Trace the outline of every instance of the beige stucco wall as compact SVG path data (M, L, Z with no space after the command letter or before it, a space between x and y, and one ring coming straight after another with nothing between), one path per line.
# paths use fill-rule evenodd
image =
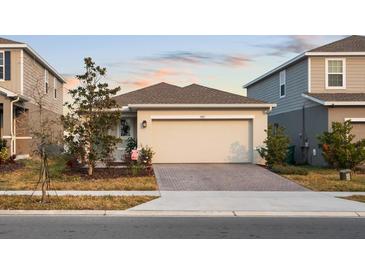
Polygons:
M365 56L330 56L322 57L310 57L311 69L310 68L311 74L311 86L310 91L314 93L328 92L333 93L340 93L347 92L358 93L363 93L365 89ZM326 58L346 58L346 89L326 89L326 73L325 68Z
M21 60L21 49L0 49L2 51L10 51L11 53L11 79L9 80L3 80L5 81L0 80L0 87L2 87L16 93L20 93L21 85L21 72L20 68Z
M154 162L166 162L166 158L159 158L159 150L161 155L167 155L171 158L168 162L178 162L182 159L187 159L190 157L185 153L198 153L192 157L198 157L200 162L217 162L221 153L226 153L227 148L220 146L218 142L226 144L235 136L242 134L241 144L234 144L228 149L233 149L236 154L242 151L243 155L242 158L237 158L237 155L222 155L221 159L226 159L226 162L244 162L248 161L258 163L263 163L257 152L256 148L263 145L266 134L264 131L267 127L267 116L264 109L238 109L234 110L230 109L216 109L209 110L203 109L199 110L193 109L189 110L139 110L137 113L137 138L139 146L151 146L156 152ZM256 117L252 120L240 120L232 121L212 120L208 121L194 120L165 121L151 120L152 115L249 115L253 115ZM179 138L179 142L169 142L169 138L175 138ZM145 119L147 122L147 128L142 128L141 124ZM176 152L176 158L171 157L172 153L171 150ZM203 141L197 136L206 136ZM226 157L234 157L230 159ZM195 151L200 148L200 151Z
M365 108L363 107L338 107L334 108L328 108L328 112L329 130L331 127L332 122L344 122L346 118L364 118L365 120ZM365 138L365 123L354 123L353 126L353 131L352 133L356 135L356 140L363 139Z

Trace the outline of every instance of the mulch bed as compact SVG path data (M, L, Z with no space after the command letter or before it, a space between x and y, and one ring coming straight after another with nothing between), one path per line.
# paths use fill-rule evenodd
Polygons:
M138 175L133 176L129 168L95 168L92 176L89 176L86 168L79 168L77 169L71 169L67 170L65 174L67 175L74 176L81 176L81 178L86 180L101 179L113 179L121 177L135 177L154 176L153 171L149 173L147 170L140 171Z
M24 167L24 164L23 163L15 162L16 163L12 163L0 164L0 173L12 172L13 171L20 169Z

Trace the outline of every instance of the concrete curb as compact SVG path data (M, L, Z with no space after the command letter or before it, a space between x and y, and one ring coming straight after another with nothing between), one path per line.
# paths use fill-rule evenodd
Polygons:
M0 216L32 216L36 215L41 216L109 216L132 217L304 217L352 217L360 218L365 217L365 212L326 212L322 211L314 212L290 212L246 211L152 211L120 210L0 210Z

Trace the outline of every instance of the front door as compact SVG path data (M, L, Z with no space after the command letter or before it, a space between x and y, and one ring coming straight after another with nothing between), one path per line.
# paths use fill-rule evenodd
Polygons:
M127 139L131 137L136 139L136 117L122 117L117 127L117 131L116 129L117 136L121 139L121 143L118 145L117 150L115 157L117 161L123 161L124 159L125 147L126 147Z

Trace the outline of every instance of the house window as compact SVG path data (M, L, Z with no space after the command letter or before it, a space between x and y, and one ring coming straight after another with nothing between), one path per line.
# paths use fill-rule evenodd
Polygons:
M286 70L284 70L280 72L280 98L282 98L286 96Z
M121 137L130 136L130 126L127 120L125 119L121 119L120 130L120 135Z
M55 77L54 76L54 81L53 85L54 91L54 99L57 99L57 82Z
M341 58L337 58L333 59L326 59L326 88L329 89L341 89L345 88L345 59Z
M45 76L45 93L48 94L49 85L48 78L48 72L45 68L44 78Z
M4 80L4 70L5 72L4 66L5 62L4 53L2 50L0 53L0 80Z

